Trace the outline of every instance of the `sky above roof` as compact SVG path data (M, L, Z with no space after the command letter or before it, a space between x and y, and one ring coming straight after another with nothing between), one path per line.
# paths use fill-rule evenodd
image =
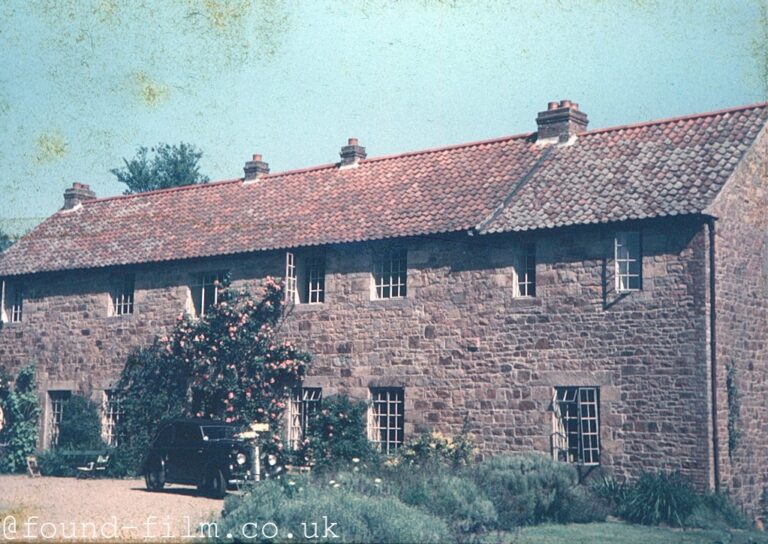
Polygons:
M274 172L333 162L348 136L358 137L371 157L531 131L535 130L535 115L551 100L568 98L578 102L595 128L705 111L765 100L768 89L768 37L766 9L760 0L721 1L555 1L527 2L425 0L306 2L275 0L207 0L191 1L45 0L32 6L23 0L0 1L0 210L0 228L18 235L62 207L64 189L74 181L89 183L99 196L119 195L125 188L108 172L143 144L191 142L203 150L202 171L213 179L238 177L251 153L261 153Z

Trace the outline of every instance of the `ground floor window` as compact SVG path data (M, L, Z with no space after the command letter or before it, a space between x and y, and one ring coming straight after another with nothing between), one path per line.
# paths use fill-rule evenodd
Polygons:
M120 442L118 432L118 424L123 415L121 399L118 392L110 390L104 391L102 410L102 435L106 444L113 447L118 446Z
M404 389L397 387L387 387L385 388L371 388L371 407L369 413L369 422L368 427L370 440L377 444L381 451L386 454L395 453L403 443L404 431Z
M48 443L50 447L58 445L59 435L59 428L63 415L66 402L71 396L71 391L49 391L48 432Z
M319 409L322 397L322 388L309 388L303 387L294 391L289 406L289 444L294 449L298 448L306 435L310 417Z
M553 400L553 419L552 452L554 458L565 462L589 465L598 465L600 460L599 419L599 387L556 387Z

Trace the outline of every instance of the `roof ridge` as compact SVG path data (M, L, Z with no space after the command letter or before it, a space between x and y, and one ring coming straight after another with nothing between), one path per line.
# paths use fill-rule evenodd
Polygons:
M640 128L656 125L715 116L744 110L764 108L768 106L768 102L760 102L752 104L727 108L711 111L657 119L627 124L588 130L577 135L580 137L594 135L612 131Z
M197 183L160 189L149 191L126 194L116 195L85 200L80 203L87 205L98 202L102 202L121 199L127 199L151 195L169 193L216 186L241 182L244 178L229 178L231 179L216 180L211 182L201 183Z
M717 110L664 118L589 130L579 133L579 137L591 136L613 131L626 130L681 121L721 115L728 113L752 109L764 108L768 106L768 101ZM518 133L518 134L443 146L431 147L419 150L384 155L360 160L359 165L401 158L466 148L476 147L531 137L535 132ZM217 187L222 185L243 182L244 178L240 177L162 189L144 192L103 197L84 201L85 205L98 202L102 202L120 199L125 199L204 188ZM271 173L259 177L259 179L267 179L295 175L339 167L337 162L323 164Z

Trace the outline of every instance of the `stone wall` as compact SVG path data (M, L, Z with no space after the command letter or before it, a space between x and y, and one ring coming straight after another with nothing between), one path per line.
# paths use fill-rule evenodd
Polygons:
M718 418L721 449L722 482L753 515L761 515L767 505L761 504L761 497L768 489L768 376L768 136L764 130L712 207L712 214L718 218L715 225L716 271L716 320L718 399ZM727 375L729 367L733 368L734 390L740 398L740 415L737 419L735 449L729 452Z
M606 225L537 232L537 298L521 299L513 297L512 254L527 237L514 235L473 236L449 235L398 241L408 248L408 297L397 300L371 300L371 254L389 245L385 242L326 247L326 303L294 306L281 333L317 355L306 385L325 387L324 395L342 391L365 399L371 386L405 387L406 436L428 427L455 434L466 424L484 452L550 450L553 387L591 385L600 387L602 463L621 475L655 467L679 468L702 486L709 485L710 457L708 434L706 279L706 238L701 218L678 218L618 227L624 229L643 227L644 290L619 296L613 290L613 228ZM28 361L37 361L43 390L68 389L97 393L114 381L129 350L166 331L185 307L190 279L198 272L231 269L235 286L283 273L284 253L270 253L136 267L136 313L126 317L106 317L112 271L106 269L45 275L27 280L24 322L0 330L0 364L15 367Z

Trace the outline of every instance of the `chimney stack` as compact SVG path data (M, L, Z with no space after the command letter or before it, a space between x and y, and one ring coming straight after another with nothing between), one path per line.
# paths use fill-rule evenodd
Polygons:
M587 115L580 111L578 104L569 100L563 100L559 102L549 102L546 111L539 112L536 120L538 127L537 140L557 139L558 141L565 142L572 136L583 132L586 130L588 123Z
M359 145L357 138L349 138L347 145L342 147L340 154L341 160L340 167L356 165L359 160L367 158L365 147Z
M251 161L246 161L244 168L244 177L245 181L249 181L254 180L261 176L269 173L269 167L268 163L262 161L262 154L254 154Z
M64 195L64 204L63 209L72 209L83 202L97 198L95 192L90 189L89 185L75 182L72 187L65 190Z

